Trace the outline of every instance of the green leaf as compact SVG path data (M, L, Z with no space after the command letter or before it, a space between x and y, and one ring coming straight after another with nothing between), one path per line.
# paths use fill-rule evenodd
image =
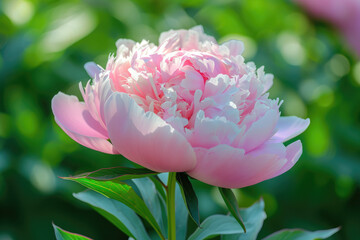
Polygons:
M155 219L159 225L163 233L166 233L167 229L166 223L167 223L166 215L163 216L166 218L163 218L161 202L155 185L149 178L143 178L139 179L133 179L133 181L139 190L143 200L155 218Z
M53 225L54 229L56 238L58 240L91 240L90 238L83 236L79 234L69 232L62 229L54 224Z
M200 221L198 204L198 200L194 190L191 183L188 178L187 174L185 173L177 173L176 177L179 184L181 188L182 195L186 204L188 211L190 216L197 225L200 226Z
M115 179L119 181L127 180L136 178L140 178L157 175L158 173L145 168L139 168L117 167L113 167L111 168L105 168L101 169L91 172L81 174L76 176L70 177L63 177L63 179L68 179L73 180L77 178L84 178L98 180L115 180Z
M184 240L186 239L187 229L188 215L188 211L183 199L182 195L181 190L178 184L176 185L175 196L175 207L176 227L177 230L176 235L176 239L179 240Z
M75 181L83 185L88 188L100 193L109 198L119 201L127 206L133 210L142 217L152 226L162 239L164 239L164 236L162 232L160 227L142 199L138 196L132 187L127 184L120 182L118 178L107 181L105 180L99 180L91 178L87 178L87 175L83 175L85 176L79 177L79 176L74 178L70 177L64 178L66 179Z
M220 238L223 240L256 240L258 234L262 227L264 219L266 218L266 215L264 211L264 201L261 199L248 208L244 209L240 209L240 213L244 220L244 223L247 227L247 231L248 232L244 233L229 235L224 235Z
M189 240L201 240L219 235L226 234L237 234L245 232L243 230L235 218L231 216L223 215L212 215L203 221L200 226L196 230L188 239Z
M164 184L160 178L159 179L158 175L156 175L151 177L150 176L150 180L154 183L156 188L162 199L163 200L165 201L166 199L166 193L164 188ZM164 174L163 172L162 174ZM161 175L160 173L159 175Z
M128 207L120 202L106 197L96 192L92 191L86 191L78 193L72 195L76 198L90 205L99 213L107 219L127 235L136 239L150 240L149 236L148 236L143 224L139 217Z
M316 231L312 232L300 229L285 229L274 233L264 239L265 240L307 240L324 239L329 237L339 231L339 228L334 228L332 229Z
M220 187L218 188L223 199L227 207L234 218L236 219L243 229L246 234L246 228L241 217L240 212L238 205L238 203L234 194L231 189L223 188Z

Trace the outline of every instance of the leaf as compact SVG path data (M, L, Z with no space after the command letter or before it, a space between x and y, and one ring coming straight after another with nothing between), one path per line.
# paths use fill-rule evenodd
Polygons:
M63 179L68 179L72 180L78 178L85 178L97 180L115 180L115 179L119 181L127 180L137 178L141 178L151 176L159 174L158 173L145 168L138 168L118 167L114 167L110 168L105 168L101 169L91 172L81 174L76 176L70 177L63 177Z
M120 202L106 197L96 192L92 191L86 191L78 193L72 195L76 198L90 205L99 213L107 219L127 235L136 239L150 240L149 236L148 236L143 224L139 217L128 207Z
M156 188L162 199L163 200L165 201L166 199L166 192L165 192L162 180L158 177L158 175L157 175L150 177L150 180L154 183ZM165 173L161 173L163 174ZM160 175L161 175L160 173L159 176Z
M195 223L199 226L200 226L200 221L198 204L198 200L194 190L191 183L188 178L188 177L186 173L177 173L176 177L181 189L182 195L187 207L190 216Z
M164 235L161 231L160 227L142 199L138 196L132 187L127 184L118 181L118 179L114 179L109 181L101 180L89 179L86 175L82 177L74 177L76 178L68 177L64 179L66 179L75 181L83 185L88 188L100 193L109 198L119 201L127 206L133 210L142 217L152 226L162 239L164 239Z
M244 220L244 223L247 227L247 232L245 233L236 234L232 235L224 235L220 238L223 240L256 240L258 234L262 227L264 219L266 218L266 215L264 211L264 201L261 199L248 208L244 209L240 209L240 213Z
M133 181L139 190L142 197L145 203L155 218L155 219L159 225L163 233L166 233L167 229L166 223L167 223L166 215L163 216L166 218L163 218L161 202L155 185L149 178L142 178L140 179L133 179Z
M182 194L180 188L181 187L177 184L176 183L175 198L175 207L176 227L177 230L176 235L176 239L179 240L185 240L186 238L187 232L188 212L187 208L183 200Z
M241 217L240 212L238 205L238 203L234 194L231 189L223 188L220 187L218 188L223 199L227 207L234 218L236 219L243 229L246 234L246 228Z
M264 239L265 240L306 240L323 239L327 238L339 231L339 228L334 228L332 229L316 231L312 232L300 229L287 229L281 230L272 234Z
M200 226L195 231L188 239L189 240L201 240L219 235L226 234L235 234L244 233L243 229L239 225L237 221L234 217L225 215L212 215L203 221Z
M56 238L58 240L93 240L89 238L81 235L80 234L72 233L62 229L54 224L53 225L54 229Z

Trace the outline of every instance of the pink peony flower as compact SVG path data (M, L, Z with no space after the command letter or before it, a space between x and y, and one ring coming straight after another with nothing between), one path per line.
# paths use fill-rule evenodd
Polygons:
M303 7L312 15L317 18L329 21L336 27L337 27L357 53L360 57L360 0L294 0L297 2Z
M158 172L186 172L191 176L199 180L212 185L230 188L237 188L255 184L283 173L288 170L296 163L302 152L301 142L297 141L285 147L283 143L304 131L309 126L309 121L294 117L280 117L279 100L269 99L267 91L272 86L273 75L264 73L263 67L256 69L254 63L245 63L241 54L243 50L243 43L239 41L230 41L218 46L215 39L203 33L203 28L198 26L188 30L169 31L161 34L158 46L144 40L140 43L123 39L117 40L117 56L110 56L105 70L91 62L84 66L93 80L88 82L85 89L79 85L85 102L81 102L74 96L69 96L60 92L52 99L52 107L56 122L73 139L86 147L112 154L121 154L130 160Z

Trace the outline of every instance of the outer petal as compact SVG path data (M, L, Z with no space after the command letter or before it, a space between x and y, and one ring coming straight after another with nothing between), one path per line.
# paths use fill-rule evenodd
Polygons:
M89 148L99 151L107 153L114 153L111 143L108 142L107 131L94 119L86 108L85 104L78 101L78 97L66 95L60 92L52 98L52 109L55 116L55 120L60 127L72 138L79 143Z
M270 109L261 117L249 127L249 128L241 138L239 142L238 146L245 149L247 152L252 150L264 143L267 140L273 135L276 124L278 121L279 117L279 113L278 111L274 109Z
M189 175L199 180L212 185L228 188L240 188L255 184L275 176L282 168L286 163L285 152L286 150L282 143L276 143L272 144L266 144L254 151L246 155L244 150L231 147L227 145L219 145L211 149L199 148L194 148L197 156L197 164L195 168L188 172Z
M116 92L111 95L105 105L105 118L110 138L116 150L130 160L152 170L160 172L165 172L169 171L178 172L186 171L193 168L196 162L195 154L191 146L183 136L158 116L152 112L145 113L143 109L128 95L124 93Z
M73 132L69 131L61 125L61 124L55 117L55 120L67 135L80 144L91 149L102 152L110 154L118 154L111 143L106 139L86 136Z
M310 119L303 119L293 116L290 116L286 117L280 117L276 127L277 131L271 138L271 141L278 142L284 142L302 133L308 127L310 123Z
M287 171L293 167L300 157L302 153L302 145L300 140L297 141L292 143L293 144L288 145L286 151L286 155L287 163L276 173L274 177L275 177L282 174Z

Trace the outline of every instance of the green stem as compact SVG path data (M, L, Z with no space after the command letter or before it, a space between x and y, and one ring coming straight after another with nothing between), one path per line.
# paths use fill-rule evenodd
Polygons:
M175 210L175 197L176 177L176 172L170 172L169 174L167 188L167 197L166 202L167 206L168 224L168 240L176 240L176 229Z

